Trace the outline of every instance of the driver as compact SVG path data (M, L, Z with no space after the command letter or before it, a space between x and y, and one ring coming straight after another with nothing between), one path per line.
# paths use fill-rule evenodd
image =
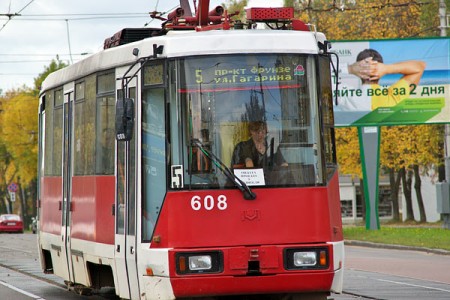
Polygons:
M237 144L233 152L231 163L233 168L262 168L275 165L282 166L288 166L279 151L274 155L273 152L273 138L270 147L267 142L267 124L262 121L249 122L249 129L251 137L246 141L242 141Z

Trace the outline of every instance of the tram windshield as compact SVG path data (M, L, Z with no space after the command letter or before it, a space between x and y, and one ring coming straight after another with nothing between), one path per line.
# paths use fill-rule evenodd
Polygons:
M222 188L233 187L233 181L225 173L227 168L250 187L303 186L322 184L321 159L317 149L320 149L316 75L314 57L306 55L249 55L238 55L216 56L187 58L173 63L173 69L178 71L172 89L177 95L177 108L171 107L171 164L172 188Z

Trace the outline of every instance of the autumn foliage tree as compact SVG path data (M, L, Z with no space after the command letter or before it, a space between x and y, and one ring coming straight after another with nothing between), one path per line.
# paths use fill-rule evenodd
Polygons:
M420 37L433 36L438 35L439 18L437 16L439 1L384 0L375 1L371 0L338 1L320 0L295 0L285 2L291 4L295 7L298 17L305 22L313 24L331 40L352 40Z
M38 105L39 101L38 97L41 84L48 74L67 65L57 57L34 79L34 88L24 87L6 92L0 99L0 198L4 201L0 201L0 212L21 213L26 223L30 220L29 216L35 215L36 186L37 172L38 146ZM7 192L7 186L13 182L17 183L19 187L17 193L16 202L12 203Z
M299 1L291 0L285 2L294 6L298 17L304 21L313 24L331 40L356 40L425 37L439 35L438 1L383 0L377 1L366 0L348 1L302 0ZM406 199L405 218L413 221L412 196L412 177L415 181L414 188L416 192L420 214L420 221L426 221L424 205L420 187L420 175L442 163L442 128L438 125L425 125L423 126L406 126L382 128L381 161L382 168L389 174L394 214L394 219L399 220L399 208L398 193L401 181ZM344 174L351 174L360 176L360 159L355 130L347 128L338 128L336 132L337 150L340 172Z
M33 96L33 92L31 89L23 88L8 92L1 101L2 111L0 115L0 143L1 153L5 158L2 163L3 173L0 180L0 187L3 187L1 191L7 191L7 186L13 182L19 183L20 188L27 186L36 179L37 159L37 98ZM12 212L12 207L10 202L8 202L8 196L5 192L3 199L8 211Z

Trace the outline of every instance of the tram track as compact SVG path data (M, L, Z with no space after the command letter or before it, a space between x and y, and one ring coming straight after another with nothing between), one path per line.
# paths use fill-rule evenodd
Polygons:
M46 274L42 273L42 275L38 275L32 272L35 270L31 271L25 270L19 267L15 266L8 265L4 263L0 262L0 267L16 272L33 279L38 280L44 283L50 284L54 286L65 290L69 290L68 286L57 281L51 278L45 278ZM384 298L374 297L369 296L343 290L342 294L334 294L329 297L328 296L328 300L340 300L360 299L381 300L385 300ZM103 294L94 292L95 295L106 299L115 299L116 297L110 293ZM6 247L0 247L1 249ZM22 252L27 252L26 250ZM10 249L11 248L5 248ZM73 293L76 294L76 292Z
M351 292L349 292L343 291L342 294L347 296L352 297L355 299L362 299L379 300L385 300L387 299L377 297L373 297L364 295ZM332 297L331 297L329 300L336 299ZM337 298L336 300L338 300Z
M54 286L65 290L69 290L68 286L55 280L51 278L46 278L47 275L43 273L39 275L35 272L39 272L38 267L31 269L28 265L25 269L25 266L10 265L0 262L0 267L7 269L11 271L16 272L33 279L38 280L44 283L50 284ZM343 290L342 294L334 294L329 297L328 296L328 300L343 300L360 299L381 300L385 300L384 298L374 297L369 296ZM112 299L117 298L109 293L105 294L99 293L93 293L96 295L103 298L108 299ZM11 250L11 248L1 247L0 248ZM29 252L27 251L21 251L24 252Z
M13 265L9 265L3 262L0 262L0 267L11 271L16 272L31 279L37 280L43 283L49 284L66 291L70 289L68 286L52 278L46 278L46 276L53 276L46 274L42 273L42 275L39 274L39 266L35 264L33 268L26 262L22 265L18 265L17 263ZM344 290L341 294L333 294L326 299L331 300L349 300L358 299L365 300L363 299L372 300L387 300L387 298L370 296L359 293ZM97 291L93 291L92 296L94 297L91 299L118 299L111 291L105 292ZM72 296L77 297L77 292L72 290ZM80 299L84 296L79 295ZM4 281L0 279L0 281Z
M368 248L351 248L347 248L348 256L348 266L346 270L345 285L342 294L331 294L327 300L346 300L365 299L369 300L414 299L449 299L450 291L449 283L445 280L446 264L441 255L425 255L413 252L394 252L388 249L386 253ZM88 299L92 300L117 299L114 293L102 293L94 290L93 295L87 298L78 295L74 292L67 292L68 288L62 279L52 274L44 274L39 263L35 240L35 236L28 234L19 235L0 235L0 272L3 276L0 281L39 296L46 300L61 299L71 300ZM389 275L387 271L365 264L361 257L370 257L371 262L375 257L389 257L396 260L389 264L402 263L405 269L409 261L415 262L422 269L437 275L433 277L427 276L420 276L426 278L418 279L418 274L410 273L401 273L396 275ZM40 290L35 286L39 284L41 289L47 285L46 289L52 290L61 297L58 298L43 296ZM442 267L437 267L435 262L440 262ZM358 270L366 266L367 270ZM5 299L2 294L0 294L0 299ZM23 278L18 281L13 278ZM434 267L426 269L428 265ZM355 267L357 262L359 269ZM35 282L33 291L33 282ZM439 277L440 273L444 274Z
M60 288L67 289L67 286L63 284L51 279L52 278L44 278L45 274L42 275L44 276L37 275L29 271L26 271L22 269L2 263L0 261L0 267L3 268L16 272L34 279L53 285Z
M34 251L30 250L28 250L12 247L8 247L0 246L0 251L4 250L3 249L7 251L15 251L13 252L17 251L32 255L34 254Z

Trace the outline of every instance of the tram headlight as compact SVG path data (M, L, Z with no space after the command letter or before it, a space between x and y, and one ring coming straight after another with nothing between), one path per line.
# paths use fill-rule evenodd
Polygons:
M293 257L293 262L294 266L298 267L309 266L315 266L317 262L316 252L314 251L308 251L306 252L294 252Z
M284 255L285 259L285 268L289 270L302 269L323 269L328 268L329 264L328 251L326 248L300 248L296 249L285 249Z
M196 256L190 256L189 259L189 270L194 271L206 270L210 270L212 267L212 259L210 255L200 255Z
M176 254L176 269L178 274L187 274L210 273L220 273L223 269L223 256L222 252L218 251L213 251L209 252L180 252Z

